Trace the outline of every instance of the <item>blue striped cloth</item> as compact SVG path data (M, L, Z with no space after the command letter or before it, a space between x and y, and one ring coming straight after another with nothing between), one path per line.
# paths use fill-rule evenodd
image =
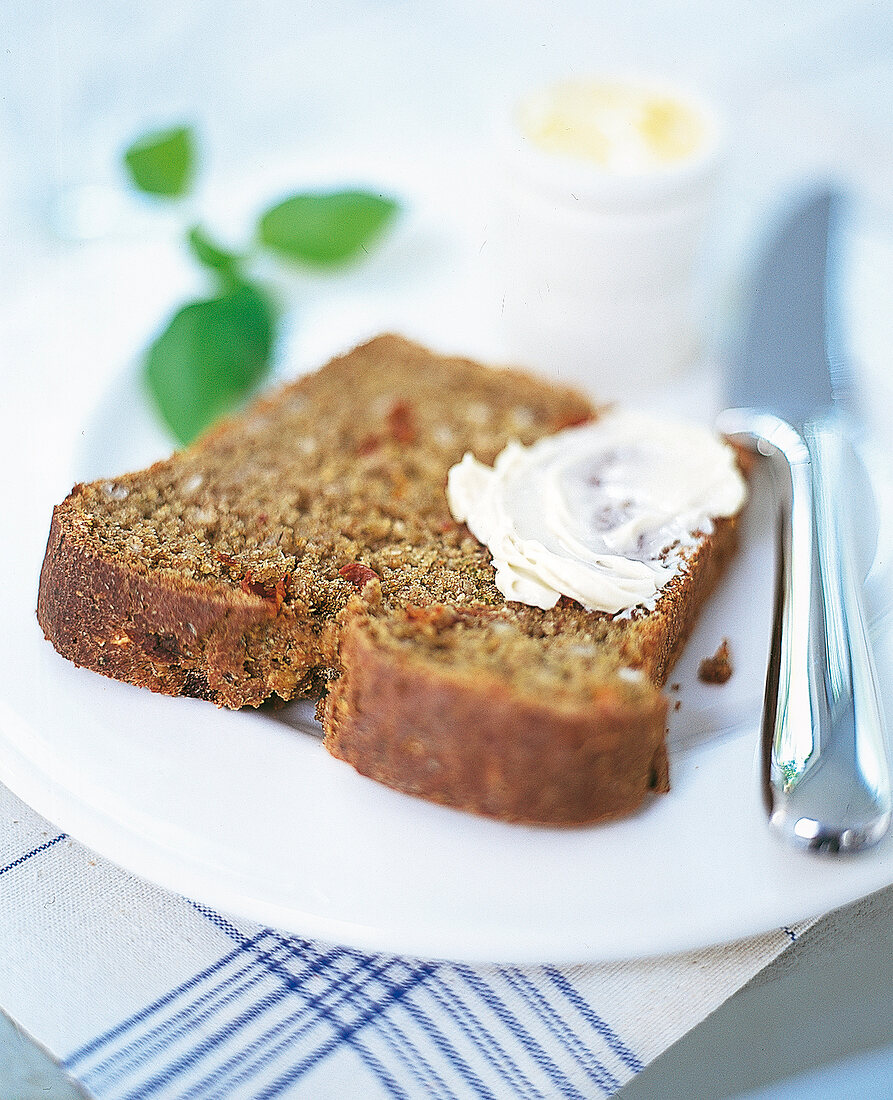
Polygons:
M328 1097L587 1098L612 1095L646 1064L785 949L803 928L781 929L755 940L668 959L567 967L475 966L374 954L312 941L235 919L141 881L89 852L0 788L0 1006L55 1055L89 1094L103 1100L151 1097L227 1098Z

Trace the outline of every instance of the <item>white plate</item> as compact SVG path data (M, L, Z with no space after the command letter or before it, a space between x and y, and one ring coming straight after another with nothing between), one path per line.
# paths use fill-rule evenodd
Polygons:
M15 368L6 377L0 464L16 475L4 494L0 655L0 779L57 825L111 860L162 885L224 910L302 934L373 949L457 959L524 962L602 960L691 949L756 933L821 913L893 882L893 837L857 859L811 857L787 851L771 839L764 825L756 768L757 722L768 631L772 557L767 497L759 484L746 520L741 557L706 613L673 677L672 791L629 820L601 827L561 830L502 825L424 803L376 785L327 755L317 738L299 730L310 722L306 706L277 712L224 712L198 700L163 698L73 667L43 640L34 616L38 573L52 506L75 480L137 465L164 451L166 443L142 412L132 377L118 370L190 280L173 247L136 245L95 249L52 269L0 318L0 341ZM420 203L371 270L318 294L304 287L303 325L291 351L302 364L379 327L401 327L441 345L497 355L477 285L476 248L468 246L469 208L451 225ZM697 684L695 665L725 637L729 638L737 672L723 688ZM874 601L878 634L889 642L889 597ZM886 643L880 654L885 689L893 685L893 659ZM433 258L403 275L413 250ZM448 341L462 315L478 321ZM887 589L877 568L873 592Z

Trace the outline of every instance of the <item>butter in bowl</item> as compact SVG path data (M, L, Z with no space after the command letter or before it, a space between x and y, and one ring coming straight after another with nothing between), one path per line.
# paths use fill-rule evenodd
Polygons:
M500 293L506 350L516 360L609 398L629 394L629 386L657 384L675 375L694 359L698 346L696 282L722 150L722 129L717 113L706 100L688 91L647 78L613 77L571 80L536 90L516 104L500 134L496 202L490 237Z

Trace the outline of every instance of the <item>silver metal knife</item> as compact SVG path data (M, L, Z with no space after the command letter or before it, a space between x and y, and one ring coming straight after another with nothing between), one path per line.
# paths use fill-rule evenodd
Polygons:
M863 517L853 515L854 487L866 475L851 445L853 386L839 340L840 326L835 290L834 242L843 197L825 188L801 199L779 225L759 268L750 309L738 351L729 364L727 387L729 409L719 417L718 430L762 453L771 465L778 506L778 552L774 615L762 719L763 791L771 828L795 846L823 852L853 852L876 843L890 826L891 789L884 719L862 601L863 576L855 561L853 531Z

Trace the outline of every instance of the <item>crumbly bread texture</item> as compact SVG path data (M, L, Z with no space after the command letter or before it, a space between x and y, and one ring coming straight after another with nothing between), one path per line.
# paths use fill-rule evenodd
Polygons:
M566 598L548 612L505 601L495 586L489 552L450 516L445 494L446 472L467 450L489 464L511 438L526 443L599 415L583 396L521 373L440 356L397 336L382 336L281 389L213 429L193 445L144 471L80 485L54 510L38 598L38 620L57 651L81 666L163 693L198 696L228 707L257 705L267 698L318 697L326 747L361 772L398 789L439 802L507 820L560 824L589 822L632 812L651 790L667 790L666 703L659 689L734 544L735 520L723 520L687 554L686 566L662 593L654 610L619 619L585 610Z
M714 655L701 659L698 669L698 677L703 683L718 684L724 684L730 679L733 673L733 667L728 639L723 639Z

